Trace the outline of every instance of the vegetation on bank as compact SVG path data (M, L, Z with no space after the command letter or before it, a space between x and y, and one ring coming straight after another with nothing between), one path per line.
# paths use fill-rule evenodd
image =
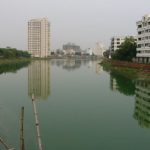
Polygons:
M126 77L131 79L134 78L150 78L150 64L141 64L133 62L133 61L136 57L136 43L134 38L132 37L128 37L130 38L126 38L124 42L120 45L119 49L111 53L111 58L113 59L106 59L100 64L108 71L118 73L123 76L127 76ZM104 53L104 57L108 58L109 56L109 51L107 51Z
M30 62L30 57L31 57L29 53L26 51L16 50L18 49L8 47L6 48L0 48L0 74L8 72L16 72L17 70L22 68L23 67L27 66Z
M30 58L31 57L29 53L26 51L16 50L18 49L8 47L6 48L0 48L0 58L3 59L8 59L23 58Z
M115 61L106 59L102 61L101 65L103 66L104 70L110 72L114 72L118 73L123 76L131 79L144 78L148 78L146 79L150 78L150 65L140 64L128 62L124 61L124 62L119 61Z

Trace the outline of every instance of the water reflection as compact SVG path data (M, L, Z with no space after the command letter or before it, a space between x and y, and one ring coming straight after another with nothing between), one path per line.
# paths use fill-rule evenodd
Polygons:
M76 69L79 69L81 66L81 60L75 59L57 59L55 60L51 60L51 64L54 65L58 66L56 67L61 67L66 70L68 71L72 71Z
M93 70L95 70L93 71L97 74L101 74L101 73L103 70L102 66L99 65L99 64L101 60L97 60L85 59L54 59L52 60L51 61L51 65L59 67L63 67L61 68L68 71L73 71L80 68L82 66L86 66L86 65Z
M30 61L24 61L20 62L13 62L4 64L0 64L0 74L7 73L7 72L16 73L16 71L20 69L29 65Z
M138 121L139 126L147 128L150 128L150 80L142 79L138 79L134 80L130 79L115 71L104 68L104 70L110 73L110 89L113 91L118 91L123 94L129 96L135 95L135 100L134 113L133 117Z
M28 93L30 97L31 97L34 92L34 94L35 98L38 99L42 99L46 100L50 94L50 64L48 60L39 60L37 61L32 61L28 68Z
M111 90L115 91L119 91L119 92L124 94L130 96L135 94L135 82L133 80L123 76L116 72L111 71L110 74L110 86Z
M93 71L98 75L100 75L103 71L103 67L98 63L100 63L100 59L99 61L89 61L88 68L92 68Z
M66 59L68 60L64 61L63 66L62 65L63 69L65 69L69 71L71 71L77 69L81 67L81 60L77 60L73 59L75 60L71 59Z
M138 123L141 127L150 128L150 81L141 80L137 80L136 82L136 86L135 95L136 93L135 100L135 104L134 117L138 122Z

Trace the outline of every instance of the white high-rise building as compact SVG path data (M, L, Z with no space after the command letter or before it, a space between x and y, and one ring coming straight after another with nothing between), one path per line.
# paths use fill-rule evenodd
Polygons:
M136 23L137 25L138 38L137 45L137 53L136 58L137 56L137 61L143 63L150 63L150 14L146 14L148 15L143 16L142 20L141 20Z
M50 54L50 25L49 21L45 18L41 18L43 19L33 19L28 22L28 50L32 57L42 57L40 58L48 57Z

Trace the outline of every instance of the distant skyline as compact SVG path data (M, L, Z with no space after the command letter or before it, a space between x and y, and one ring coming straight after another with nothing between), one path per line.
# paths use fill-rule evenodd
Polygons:
M13 47L18 49L27 50L27 23L30 19L47 17L51 24L51 49L62 48L62 45L66 43L71 42L81 46L82 49L94 47L96 42L102 42L108 48L110 42L110 38L113 36L136 35L136 21L140 20L143 15L150 13L150 1L146 0L125 0L127 1L121 0L12 0L0 0L0 16L1 20L0 29L0 47L4 47L8 46Z

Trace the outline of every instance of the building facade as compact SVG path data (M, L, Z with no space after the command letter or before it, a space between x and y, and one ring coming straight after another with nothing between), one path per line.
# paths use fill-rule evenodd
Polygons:
M137 42L137 37L135 36L114 36L116 37L112 37L111 40L110 50L111 52L112 53L119 49L121 45L125 40L127 38L134 38L135 42Z
M69 44L64 44L63 47L63 51L67 54L73 53L76 54L81 54L81 50L80 46L76 45L73 43L67 43Z
M141 20L136 23L137 27L138 38L137 43L137 53L136 58L137 56L137 61L141 63L150 63L150 14L146 14L148 15L143 16L142 20Z
M33 57L37 57L44 58L49 56L50 54L50 25L49 21L45 18L41 18L43 19L33 19L28 22L28 51L31 55Z
M114 52L119 49L120 45L124 42L126 37L122 37L116 36L118 37L112 37L111 40L111 44L110 48L111 52Z
M104 46L101 42L97 42L95 48L93 50L93 54L96 56L103 57L103 53L105 50Z

